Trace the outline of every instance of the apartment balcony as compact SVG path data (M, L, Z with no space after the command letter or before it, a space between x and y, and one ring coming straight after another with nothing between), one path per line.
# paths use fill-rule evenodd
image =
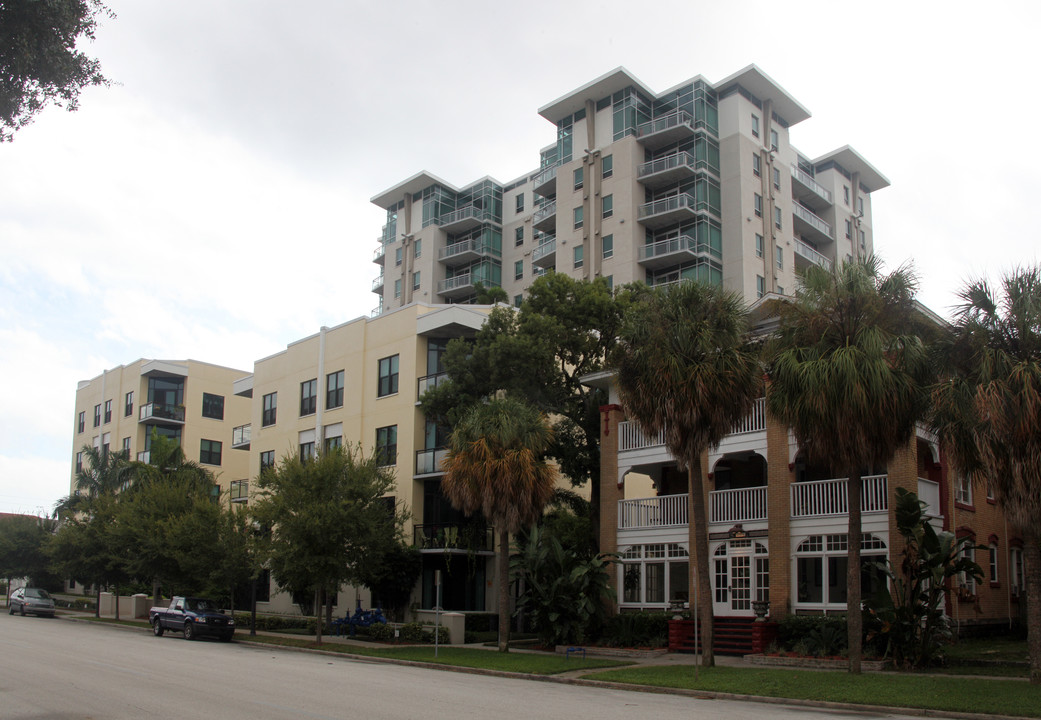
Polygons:
M694 196L685 193L653 201L639 206L637 218L644 226L651 228L658 228L676 224L683 221L696 219L698 212L698 204Z
M796 181L792 185L793 196L810 207L818 209L832 205L832 193L816 182L813 177L793 164L791 168L791 176Z
M373 262L380 265L384 264L386 253L386 245L381 242L380 245L376 248L373 254Z
M812 518L848 515L849 509L847 485L849 481L845 478L796 483L791 484L791 515L792 519L803 518ZM861 505L863 514L883 513L888 511L887 474L862 477Z
M238 426L233 429L232 448L249 450L251 446L251 423L246 425Z
M446 298L457 299L464 298L474 293L474 280L470 272L465 273L449 278L438 283L438 293ZM496 283L485 281L483 285L499 287Z
M533 215L533 229L544 232L554 232L556 224L556 201L551 201L536 210Z
M533 191L538 194L548 198L556 194L556 182L559 165L555 165L550 167L545 168L535 175L533 182Z
M485 210L474 205L468 205L440 216L437 220L437 224L447 232L454 233L470 230L483 224L487 218L487 214Z
M469 263L488 255L500 255L490 245L480 238L472 238L451 244L439 250L439 259L451 266Z
M684 494L622 500L618 504L618 529L622 530L684 527L688 525L688 494Z
M802 258L825 269L830 271L832 267L832 261L807 243L796 237L794 241L795 258Z
M693 117L685 111L676 111L638 126L636 136L649 149L654 149L666 146L695 135L695 130Z
M556 240L555 236L548 236L534 249L532 259L532 264L539 267L550 268L555 267L556 259Z
M441 466L448 453L448 448L434 448L430 449L416 450L415 471L415 476L438 474L442 473Z
M809 209L794 201L792 205L796 231L803 235L807 235L815 240L819 239L833 242L834 238L831 226Z
M382 301L381 304L369 311L369 318L374 318L382 314L383 310Z
M687 262L704 257L712 257L719 258L718 253L712 251L707 243L698 244L697 239L687 234L644 245L639 248L638 259L639 264L650 269L659 269Z
M435 388L442 382L447 381L448 377L446 372L430 374L417 379L417 403L428 390Z
M475 552L481 554L490 554L494 552L494 528L475 524L447 524L414 524L414 545L423 553L450 553L455 552L466 553Z
M631 421L621 421L618 428L618 453L622 453L646 450L665 447L664 431L652 436L645 435L639 425ZM759 398L755 402L751 411L742 421L735 425L730 435L742 435L765 430L766 424L766 417L765 398Z
M184 406L156 403L152 402L141 406L139 410L139 422L147 424L173 425L183 425L185 420L185 410Z
M373 280L372 285L372 292L377 293L382 293L384 288L385 282L385 276L381 273L378 277Z
M647 187L655 188L675 184L695 174L697 165L695 156L687 152L678 152L637 166L637 179Z
M767 520L767 486L713 491L709 493L708 522L729 524L742 522L763 521Z
M249 493L249 483L245 480L233 481L230 486L230 501L234 503L245 503L248 501Z

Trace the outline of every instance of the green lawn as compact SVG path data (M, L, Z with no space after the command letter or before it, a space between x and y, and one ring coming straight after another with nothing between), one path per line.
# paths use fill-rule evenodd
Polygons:
M1033 687L1023 681L985 678L960 679L956 682L944 677L871 673L855 676L845 672L828 672L787 669L750 669L725 667L701 668L699 683L694 681L694 668L689 666L629 668L600 672L586 676L590 679L654 686L773 697L943 710L1032 717L1041 717L1041 687Z
M974 661L1021 662L1027 662L1029 658L1026 640L1001 636L963 639L946 647L945 654L951 664L966 664Z

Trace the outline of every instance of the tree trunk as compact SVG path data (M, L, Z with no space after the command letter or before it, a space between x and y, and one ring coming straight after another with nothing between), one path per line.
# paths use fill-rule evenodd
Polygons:
M861 674L862 646L861 573L861 513L862 477L859 471L850 472L847 487L849 518L848 531L847 610L849 673Z
M322 644L322 610L324 602L324 590L318 589L315 594L315 598L316 642L317 646Z
M114 585L115 619L117 622L120 620L119 607L120 591L118 583L115 583Z
M499 575L499 587L498 610L499 615L498 650L505 653L509 651L510 614L509 587L509 533L503 526L500 530Z
M161 606L162 604L161 586L158 579L153 579L153 606Z
M702 664L709 667L714 666L714 620L713 601L709 563L707 519L700 456L688 459L688 469L690 504L689 530L688 535L696 565L699 612L700 627L700 636Z
M97 582L95 585L96 598L95 615L96 618L100 618L100 605L101 587L101 583Z
M1030 683L1036 685L1041 684L1041 538L1031 532L1024 543L1023 554L1025 581L1025 598L1027 605L1027 639L1030 667Z

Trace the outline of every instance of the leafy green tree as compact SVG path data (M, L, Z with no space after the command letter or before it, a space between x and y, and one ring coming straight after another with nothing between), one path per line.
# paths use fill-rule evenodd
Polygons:
M801 288L792 302L779 303L780 329L769 350L770 365L767 409L790 427L809 461L846 475L849 513L848 534L847 606L850 673L860 673L862 654L861 523L862 477L866 469L886 464L898 450L907 446L914 436L916 422L923 418L927 403L930 366L921 336L926 327L915 305L916 278L906 267L884 276L877 257L840 264L831 271L813 265L803 276Z
M502 396L474 405L456 425L451 437L450 449L443 467L442 491L453 506L469 516L481 515L499 531L499 595L498 602L499 624L499 652L508 652L510 623L509 590L509 536L532 526L551 497L557 474L556 469L545 461L544 455L552 439L552 430L545 416L532 406L510 396Z
M36 584L49 577L49 566L46 547L54 528L53 521L42 518L18 515L0 518L0 577L7 579L8 605L11 591L11 579L16 578L28 578L29 584Z
M78 512L90 513L90 505L95 499L105 496L114 496L121 490L129 486L135 475L136 464L131 462L126 451L107 451L87 445L82 446L83 462L76 472L74 480L74 491L57 502L52 515L57 518L66 518Z
M247 508L240 505L227 508L220 508L218 518L216 564L210 569L209 584L211 589L207 594L218 596L228 595L231 611L235 610L235 601L237 590L247 587L259 578L263 570L258 544L257 535Z
M747 309L738 295L718 287L692 281L647 293L632 305L621 330L619 345L614 357L620 401L628 417L637 422L646 434L664 433L665 443L681 468L687 468L689 480L689 539L697 567L703 658L706 665L713 665L713 612L709 566L706 501L701 459L707 448L717 445L750 410L762 391L758 348L749 341L750 324Z
M374 597L390 618L400 621L404 619L404 612L416 583L422 571L422 557L419 550L399 541L385 551L380 563L369 563L362 567L359 576L360 583L371 590Z
M895 491L894 513L898 531L905 539L905 546L899 566L891 560L879 566L890 579L890 587L881 587L868 604L869 611L877 620L877 628L869 636L875 635L884 643L896 667L919 668L935 663L941 656L943 646L950 636L944 605L950 579L963 575L976 577L977 582L982 582L983 572L979 565L962 553L965 547L974 544L970 537L958 539L953 532L935 530L924 512L925 505L916 494L897 487Z
M363 458L360 448L340 447L303 462L295 455L286 455L276 467L265 470L259 477L257 499L252 511L256 522L272 531L264 553L275 582L283 591L306 591L317 597L316 607L321 607L327 594L335 593L344 583L358 585L399 541L402 517L389 510L385 497L394 487L394 478L388 470L380 466L377 457ZM316 643L322 642L322 623L316 624Z
M486 287L482 282L475 282L474 287L476 295L475 300L477 304L488 305L499 303L505 303L509 301L509 297L505 290L499 286Z
M997 288L982 280L969 283L962 291L954 325L938 347L936 358L945 373L934 390L931 423L957 466L979 484L988 482L1009 523L1023 540L1030 678L1032 684L1041 684L1041 268L1034 266L1015 270L1004 276Z
M76 49L77 42L82 38L93 40L99 16L114 16L99 0L7 0L0 3L0 142L11 141L15 131L30 123L43 108L52 103L75 111L78 107L79 94L84 87L110 84L101 72L100 63Z

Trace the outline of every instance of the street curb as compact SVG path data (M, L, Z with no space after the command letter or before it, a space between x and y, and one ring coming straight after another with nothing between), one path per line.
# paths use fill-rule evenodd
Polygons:
M1036 720L1022 716L1001 715L879 705L873 705L751 695L660 687L576 678L530 674L379 657L335 651L279 645L253 641L235 636L234 643L256 648L315 654L377 664L385 664L504 678L617 690L669 695L709 700L725 700L785 705L798 707L861 712L892 713L920 717L951 718L957 720ZM104 623L98 625L136 631L151 632L150 628ZM66 617L57 616L61 619L79 622L92 622L92 618Z

